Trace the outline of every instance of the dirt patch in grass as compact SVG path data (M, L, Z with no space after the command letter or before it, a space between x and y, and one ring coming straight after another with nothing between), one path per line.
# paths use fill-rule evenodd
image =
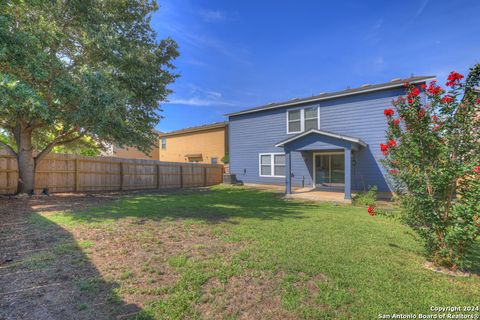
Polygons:
M122 218L108 224L57 224L48 219L51 215L75 213L93 207L102 207L124 196L120 193L100 194L87 195L66 194L28 199L0 199L0 319L122 319L136 314L151 302L168 298L181 276L183 264L193 261L197 262L208 261L220 257L225 260L237 250L238 244L222 242L219 238L219 228L213 233L207 224L181 220L132 217Z
M46 222L39 227L31 218L35 211L68 210L92 204L97 198L81 196L63 195L29 199L0 199L0 319L81 319L108 318L112 315L121 313L123 309L139 309L135 306L128 306L120 301L110 303L115 285L104 280L96 268L88 262L88 259L78 246L75 240L69 232L54 224ZM86 278L97 279L96 293L84 293L78 285L80 280ZM102 204L107 199L102 198Z
M248 270L245 274L233 276L223 282L216 278L211 278L203 287L202 304L198 305L198 310L202 317L206 319L226 319L230 318L239 319L297 319L298 317L284 310L281 306L281 301L279 289L279 285L281 281L281 274L274 275L270 272Z

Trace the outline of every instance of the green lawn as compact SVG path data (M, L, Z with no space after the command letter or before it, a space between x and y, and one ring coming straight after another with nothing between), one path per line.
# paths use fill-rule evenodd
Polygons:
M480 279L476 277L453 277L427 270L421 244L410 229L391 219L369 216L364 208L328 203L311 203L283 200L278 194L239 187L213 187L208 192L189 191L167 194L146 194L124 197L110 204L76 212L55 212L36 217L37 223L54 223L71 233L79 243L88 244L86 254L105 279L116 284L115 292L120 298L139 304L143 310L134 317L145 319L211 318L222 319L249 318L368 319L377 318L379 314L400 313L430 313L430 306L457 306L478 305L480 298Z

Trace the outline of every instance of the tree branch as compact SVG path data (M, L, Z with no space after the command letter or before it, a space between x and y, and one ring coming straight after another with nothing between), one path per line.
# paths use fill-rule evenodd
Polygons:
M77 129L73 129L58 136L43 149L35 158L35 162L37 163L41 161L55 146L69 143L79 139L85 135L85 133L83 133L76 137L69 139L65 140L61 140L63 139L76 132L77 132Z
M0 146L3 146L7 151L8 152L15 157L17 157L17 154L13 148L9 145L1 141L0 142Z

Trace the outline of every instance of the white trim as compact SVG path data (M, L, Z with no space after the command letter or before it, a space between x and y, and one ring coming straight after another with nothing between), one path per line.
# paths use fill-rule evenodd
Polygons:
M322 101L341 97L354 95L361 94L369 92L379 91L392 88L401 87L403 86L403 82L402 84L398 84L386 86L384 86L377 88L373 88L347 93L338 94L330 96L324 98L320 97L315 98L306 100L287 102L279 104L269 107L260 108L252 110L247 110L241 111L234 113L226 114L226 116L234 116L251 113L263 111L282 107L301 104ZM427 78L415 81L411 81L410 84L415 84L422 83L433 80L436 80L436 77L430 77L432 78ZM409 79L405 79L406 81Z
M345 154L345 150L343 151L333 151L335 152L329 151L313 152L312 155L312 160L313 174L312 187L315 188L316 188L316 165L315 156L318 155L343 155ZM344 169L345 171L345 166L346 164L344 162Z
M368 146L361 140L356 138L354 138L348 137L336 134L323 131L319 130L312 129L310 130L305 132L301 134L291 138L283 141L274 146L277 147L281 147L285 145L285 144L300 138L311 133L314 133L339 139L359 144L364 147Z
M289 134L296 134L300 133L305 132L305 123L306 119L305 114L305 109L317 108L317 130L320 130L320 106L321 105L317 104L315 105L300 107L294 109L290 109L286 110L286 133ZM289 116L289 112L293 112L291 111L300 111L300 131L289 131L289 122L290 124ZM299 120L295 120L293 121L297 121ZM312 117L310 120L313 119Z
M272 153L259 153L258 163L259 175L261 177L280 178L285 178L285 175L282 176L274 175L275 171L274 156L277 155L284 155L285 157L285 153L279 152L274 152ZM262 175L261 166L262 166L261 161L261 156L264 155L269 155L270 157L271 175ZM286 163L283 165L286 166ZM285 160L286 162L286 157Z

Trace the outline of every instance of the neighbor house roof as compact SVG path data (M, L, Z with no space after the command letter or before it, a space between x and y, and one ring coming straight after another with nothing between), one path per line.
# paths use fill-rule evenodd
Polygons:
M162 137L170 136L175 135L189 133L207 130L225 127L228 126L228 121L223 121L225 122L220 122L192 127L190 127L182 129L164 133L160 133L159 136Z
M423 83L430 80L434 80L436 76L416 76L403 79L399 78L391 80L391 81L379 84L366 84L361 86L361 87L334 92L326 93L321 93L321 94L309 97L292 99L284 102L273 103L228 114L225 116L233 116L266 110L289 106L293 106L301 104L320 101L330 99L353 95L399 87L401 87L406 82L413 84Z
M301 133L289 138L282 141L276 144L275 147L283 147L284 145L299 139L307 135L312 134L312 133L329 137L350 142L355 143L363 147L367 147L367 144L360 139L358 138L342 135L336 134L331 132L313 129L312 128L311 130Z

